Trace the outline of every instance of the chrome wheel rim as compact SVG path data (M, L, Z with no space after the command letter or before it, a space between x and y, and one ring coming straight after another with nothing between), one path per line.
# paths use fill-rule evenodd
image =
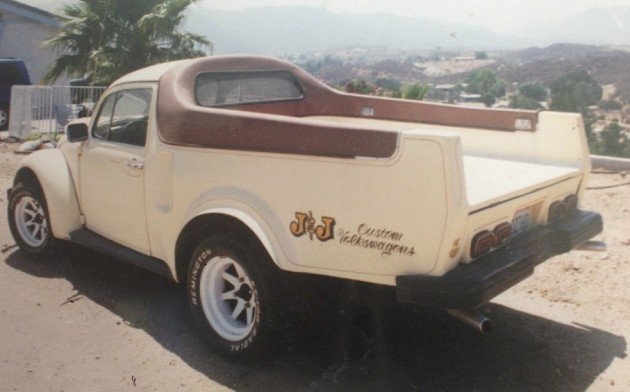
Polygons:
M44 244L48 234L48 226L46 216L43 208L37 200L29 196L25 196L20 199L15 209L15 220L18 232L23 241L28 245L32 247L38 247Z
M246 271L235 261L229 257L217 256L209 260L203 271L200 284L201 302L206 318L218 335L229 341L238 341L247 337L254 327L258 314L257 292L254 285Z

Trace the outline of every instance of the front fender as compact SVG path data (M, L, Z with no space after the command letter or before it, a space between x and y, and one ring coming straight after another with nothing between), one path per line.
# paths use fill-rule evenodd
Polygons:
M14 184L33 173L42 188L46 200L52 233L57 238L66 239L69 233L82 227L80 209L74 184L66 159L59 149L48 149L34 152L25 158L18 166Z

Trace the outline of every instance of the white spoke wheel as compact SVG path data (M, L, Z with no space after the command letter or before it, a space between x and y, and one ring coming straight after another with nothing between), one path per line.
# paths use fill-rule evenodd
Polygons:
M31 247L39 247L44 243L48 235L48 225L45 213L43 208L36 199L28 196L23 196L17 203L14 213L14 217L17 229L22 239Z
M13 236L20 248L33 257L42 257L48 255L52 250L54 239L51 234L48 213L46 208L45 199L39 188L29 183L18 183L11 191L8 208L9 225Z
M215 256L210 259L203 271L200 283L201 302L206 318L216 332L223 338L230 341L238 341L248 336L254 327L258 312L256 288L245 270L236 262L229 257Z
M201 242L194 252L189 266L187 287L192 314L207 340L215 351L233 360L248 360L256 358L266 350L276 329L280 312L279 306L270 287L275 283L271 280L275 274L269 258L262 252L251 249L233 238L219 237L212 237Z

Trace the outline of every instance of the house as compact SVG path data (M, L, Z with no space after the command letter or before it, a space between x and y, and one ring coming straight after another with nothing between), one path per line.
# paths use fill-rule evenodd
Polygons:
M0 57L12 57L24 60L30 76L31 81L35 84L40 83L46 71L46 66L52 60L51 52L47 49L42 47L42 42L50 38L62 25L62 17L26 4L12 0L0 0ZM67 84L68 81L60 78L55 84Z

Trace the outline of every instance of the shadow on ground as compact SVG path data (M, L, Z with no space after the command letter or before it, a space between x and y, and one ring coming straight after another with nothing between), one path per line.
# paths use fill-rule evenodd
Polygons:
M73 284L75 290L121 317L130 326L144 330L166 349L178 356L191 367L217 382L237 391L452 391L456 390L479 391L584 391L616 358L625 357L627 343L623 337L583 325L566 325L497 305L487 307L497 327L490 335L481 335L439 311L408 309L380 306L369 309L348 306L341 316L322 314L322 319L332 318L336 323L323 322L299 327L277 349L275 353L262 361L247 365L228 363L206 349L190 317L184 290L168 280L87 250L69 246L59 258L45 262L31 260L18 250L7 257L7 265L37 277L66 279Z

